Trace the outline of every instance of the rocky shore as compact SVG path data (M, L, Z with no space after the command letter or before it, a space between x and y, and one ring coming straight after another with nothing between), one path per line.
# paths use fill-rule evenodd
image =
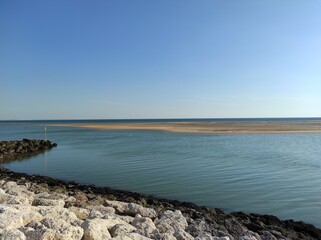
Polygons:
M220 210L197 206L191 203L161 199L136 193L97 187L90 185L81 185L74 182L67 182L49 177L12 172L0 167L0 239L6 240L17 239L41 239L46 240L61 239L81 239L85 240L98 239L156 239L169 240L173 239L236 240L314 239L321 239L321 230L311 225L291 220L283 221L274 216L266 215L238 213L227 214Z
M50 141L46 140L34 140L24 139L20 141L1 141L0 144L0 162L3 162L12 160L40 153L50 149L57 146L57 144L55 143L51 143Z

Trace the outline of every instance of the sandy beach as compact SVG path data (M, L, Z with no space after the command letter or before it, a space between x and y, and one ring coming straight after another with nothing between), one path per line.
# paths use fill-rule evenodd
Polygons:
M168 122L146 123L102 123L92 124L53 124L50 126L59 126L87 128L106 130L138 130L161 131L180 133L188 133L221 134L247 134L254 133L252 134L269 133L321 133L321 121L223 121L216 122Z

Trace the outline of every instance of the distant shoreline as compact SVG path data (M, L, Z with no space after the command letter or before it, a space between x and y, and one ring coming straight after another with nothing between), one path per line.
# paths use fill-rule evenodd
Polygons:
M216 134L256 134L275 133L273 134L282 133L321 133L321 120L315 120L313 121L217 121L199 122L201 121L189 122L155 122L117 123L69 123L49 124L49 126L56 126L71 127L86 128L102 130L130 130L153 131L161 131L179 133Z

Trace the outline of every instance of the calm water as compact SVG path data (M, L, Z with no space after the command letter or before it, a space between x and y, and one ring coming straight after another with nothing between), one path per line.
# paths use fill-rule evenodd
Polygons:
M146 131L108 131L62 127L48 127L48 139L58 143L58 147L50 151L27 160L12 162L4 165L9 169L20 172L35 173L68 180L75 180L81 183L93 184L146 193L162 197L193 202L202 205L221 208L230 211L241 211L273 214L283 219L292 218L314 224L321 227L321 134L290 134L212 135L182 134ZM0 123L0 140L4 140L28 138L43 138L43 126L39 126L39 122L21 122L17 124Z

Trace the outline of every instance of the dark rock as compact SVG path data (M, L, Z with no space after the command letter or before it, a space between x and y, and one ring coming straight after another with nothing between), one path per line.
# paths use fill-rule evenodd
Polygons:
M10 161L12 160L21 159L40 153L50 149L57 146L57 144L55 143L51 143L50 141L38 140L34 140L24 139L20 141L1 141L0 144L0 162Z

